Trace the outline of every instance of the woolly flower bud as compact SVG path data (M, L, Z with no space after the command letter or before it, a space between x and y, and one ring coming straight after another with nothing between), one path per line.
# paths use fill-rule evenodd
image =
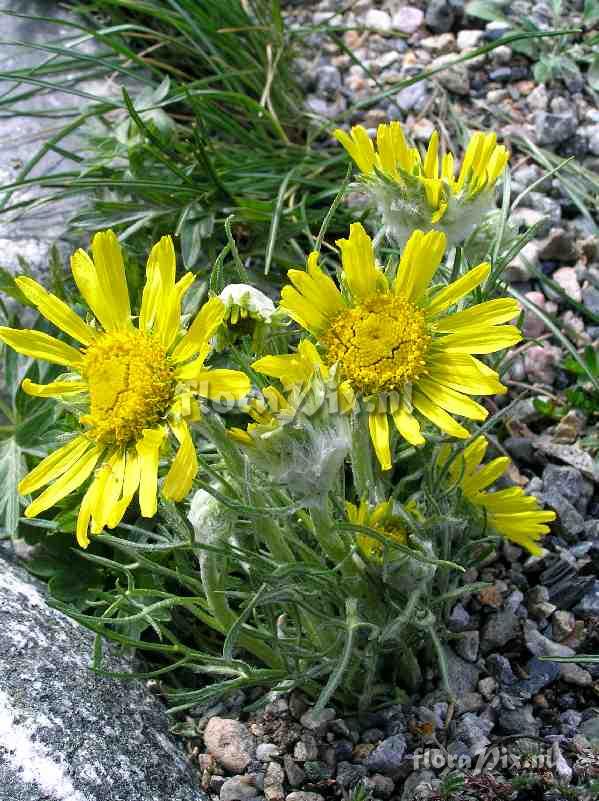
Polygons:
M276 310L273 301L262 292L254 287L246 284L228 284L219 295L225 305L227 316L234 325L241 319L249 317L270 323Z
M408 146L399 122L379 125L375 145L362 126L352 127L351 135L339 129L335 131L335 136L347 151L361 171L361 179L377 208L387 237L402 248L415 228L424 231L437 230L445 233L449 246L460 244L473 232L490 210L494 208L494 186L506 166L509 154L505 147L496 144L496 134L474 133L468 144L459 173L455 177L455 161L452 153L447 153L439 159L439 137L436 131L432 134L424 160L417 149Z
M225 510L219 501L207 491L200 489L192 497L188 518L194 530L195 538L198 543L213 544L226 538L231 530L231 521Z

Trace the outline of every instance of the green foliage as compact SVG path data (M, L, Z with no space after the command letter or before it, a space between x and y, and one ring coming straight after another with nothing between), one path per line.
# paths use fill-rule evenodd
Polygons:
M560 403L553 400L546 401L538 398L533 401L536 409L545 416L560 419L571 409L577 409L583 412L591 418L599 415L599 390L597 386L599 379L599 359L597 353L592 346L587 346L581 356L577 359L570 354L563 360L563 369L573 374L576 378L575 385L567 388L564 393L564 402Z
M594 47L596 43L594 36L581 30L564 30L562 35L554 39L544 39L534 44L530 39L514 43L511 48L534 61L533 73L536 83L548 84L560 80L568 85L573 81L582 82L586 79L587 85L590 91L597 91L597 72L599 65ZM472 0L466 6L466 14L487 21L497 21L506 25L510 30L535 34L542 30L532 18L520 15L516 17L509 14L510 4L507 0ZM586 0L583 18L584 27L590 32L599 14L597 0ZM555 0L550 5L552 16L552 27L557 29L563 26L563 9L561 0Z

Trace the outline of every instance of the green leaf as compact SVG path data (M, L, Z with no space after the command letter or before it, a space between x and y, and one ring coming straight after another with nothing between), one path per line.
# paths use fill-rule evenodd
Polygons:
M488 21L509 21L503 11L504 3L499 1L494 3L492 0L474 0L467 4L465 10L467 15Z
M599 91L599 54L594 57L594 58L588 70L587 77L588 82L590 87L595 91Z
M0 534L7 534L12 537L17 537L20 513L19 502L18 483L25 474L26 468L21 449L18 444L15 437L11 437L0 444Z

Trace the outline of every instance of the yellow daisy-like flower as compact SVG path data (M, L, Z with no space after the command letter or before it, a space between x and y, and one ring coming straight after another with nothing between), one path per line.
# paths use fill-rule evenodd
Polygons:
M491 265L482 263L446 287L432 290L430 285L445 251L445 235L415 231L404 249L395 279L391 283L375 261L373 242L359 223L351 225L349 238L336 241L341 251L343 292L319 266L317 253L310 254L306 270L289 270L292 286L283 287L281 306L287 314L317 339L325 366L335 366L340 378L360 400L368 402L370 436L382 468L390 470L389 414L401 436L414 446L425 443L415 411L452 437L467 438L470 433L450 415L455 414L474 420L484 420L488 412L468 395L493 395L506 392L496 373L473 355L491 353L512 346L522 338L520 332L514 325L501 325L519 314L518 303L508 298L491 300L448 315L447 311L488 277ZM284 357L266 357L268 373L287 383L300 380L304 364L295 356L284 363ZM264 359L253 365L258 371L265 371Z
M347 500L346 505L347 518L351 523L371 528L393 541L401 545L406 545L408 541L406 528L402 520L397 516L393 515L393 503L389 500L380 503L373 508L364 500L357 506ZM381 562L384 554L384 546L382 542L367 534L359 532L356 536L356 541L361 552L367 559L377 562Z
M171 432L179 445L162 487L164 497L180 501L189 491L198 469L197 457L187 422L199 418L198 397L239 399L249 392L249 379L239 371L206 368L204 362L210 350L209 340L225 317L225 306L219 298L212 298L202 307L186 332L181 325L181 301L195 278L190 272L175 282L175 253L171 237L163 237L150 253L137 327L133 323L121 249L113 231L96 233L92 243L93 260L81 249L72 256L71 266L75 281L96 322L85 323L68 305L27 276L15 279L21 291L43 316L79 343L75 347L39 331L0 328L0 339L22 354L68 367L70 373L45 386L25 380L22 389L30 395L68 400L82 409L80 434L46 458L20 482L19 491L25 495L47 487L26 509L25 516L33 518L76 490L94 475L82 499L77 524L77 540L83 548L89 544L88 532L95 534L118 525L136 492L139 496L142 517L156 514L160 450Z
M464 449L463 453L450 464L449 473L453 480L458 482L463 493L473 505L485 509L489 523L499 533L536 556L540 555L544 552L537 542L550 530L546 524L556 519L555 512L541 509L535 496L526 496L521 487L512 487L496 491L486 491L508 468L511 460L507 457L497 457L481 467L481 463L487 450L488 442L483 436L479 436ZM441 455L441 461L447 460L448 450L444 450Z
M439 153L439 136L436 131L432 134L424 160L417 149L408 146L399 121L378 126L375 145L362 125L353 127L350 134L338 128L334 134L361 171L363 180L377 206L388 236L403 245L413 229L444 231L450 245L458 244L469 235L493 206L493 190L509 159L507 148L496 143L496 134L476 132L470 139L459 172L456 177L454 154L446 153L441 159Z
M248 424L246 429L235 427L227 428L227 434L240 445L254 447L256 443L256 437L280 427L281 415L293 415L293 408L281 392L275 386L268 386L262 392L262 397L252 398L242 409L254 422Z

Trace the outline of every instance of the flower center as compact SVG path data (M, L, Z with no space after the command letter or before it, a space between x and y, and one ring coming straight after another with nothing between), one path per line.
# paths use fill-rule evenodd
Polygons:
M90 398L90 413L81 419L90 429L90 434L96 441L108 444L125 445L140 439L143 429L153 427L163 418L173 399L176 383L173 371L164 348L156 339L136 330L103 334L88 348L84 359L83 374L88 382Z
M407 383L412 382L426 370L425 358L431 342L431 337L427 329L424 313L407 299L390 294L373 294L356 307L344 310L335 318L321 339L326 350L325 359L330 366L338 361L344 378L348 379L354 388L366 395L399 390Z

